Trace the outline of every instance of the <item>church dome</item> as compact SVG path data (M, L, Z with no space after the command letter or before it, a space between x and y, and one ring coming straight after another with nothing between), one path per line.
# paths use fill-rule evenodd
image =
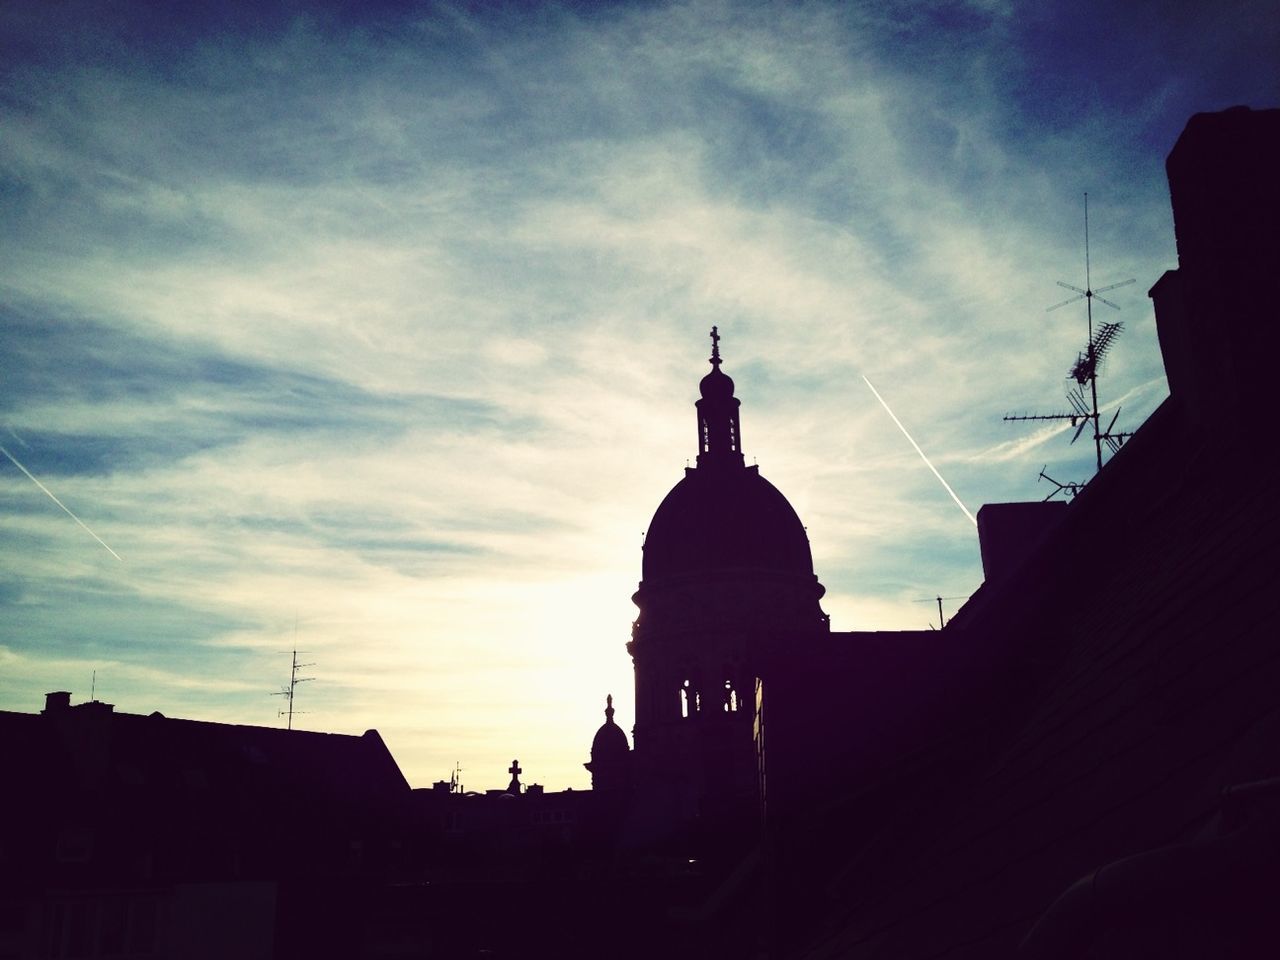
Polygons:
M631 783L632 754L625 733L614 721L614 711L611 694L606 700L605 723L599 728L594 736L590 752L590 761L583 765L591 773L592 789L602 795L617 794L628 789Z
M593 739L590 754L592 761L608 760L627 755L630 749L625 732L610 719L598 729Z
M733 569L750 569L812 577L814 572L809 542L800 518L782 493L759 474L755 466L722 470L692 469L666 496L653 516L643 545L642 577L645 582L686 575Z
M699 383L701 398L696 402L699 444L697 465L669 492L654 514L643 547L642 578L645 582L726 570L751 570L813 577L812 555L804 527L786 498L753 467L746 467L742 451L738 399L734 397L734 381L721 371L718 328L712 327L712 369Z
M603 760L607 761L627 756L630 750L626 735L615 722L611 695L608 695L605 713L606 721L597 731L593 740L590 753L592 763Z

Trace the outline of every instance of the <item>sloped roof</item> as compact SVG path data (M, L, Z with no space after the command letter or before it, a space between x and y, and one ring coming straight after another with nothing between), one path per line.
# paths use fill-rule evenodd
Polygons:
M376 730L352 736L118 713L108 704L93 702L52 708L39 715L0 712L0 759L9 789L0 792L0 811L6 822L24 825L3 853L9 860L9 883L23 884L97 877L117 882L155 878L279 877L347 867L355 847L391 836L410 795L409 787Z

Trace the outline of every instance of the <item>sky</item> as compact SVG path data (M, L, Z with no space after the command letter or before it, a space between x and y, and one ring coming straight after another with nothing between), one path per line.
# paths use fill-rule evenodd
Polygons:
M870 381L966 507L1048 496L1040 470L1063 482L1089 479L1094 449L1066 423L1005 423L1002 414L1065 410L1066 376L1087 338L1084 303L1045 312L1085 283L1084 194L1088 192L1092 286L1133 279L1098 319L1125 322L1098 379L1103 413L1134 430L1167 395L1147 289L1177 262L1163 161L1191 113L1279 101L1280 3L971 2L242 5L18 3L0 5L0 710L38 711L52 689L112 702L122 711L277 726L294 648L304 663L294 726L346 734L378 729L413 786L428 786L460 765L467 789L504 787L511 757L548 788L589 786L583 764L609 692L628 732L633 719L629 639L643 531L697 447L694 402L717 324L725 370L737 381L745 455L788 497L806 525L834 630L920 629L982 582L976 530L867 387Z

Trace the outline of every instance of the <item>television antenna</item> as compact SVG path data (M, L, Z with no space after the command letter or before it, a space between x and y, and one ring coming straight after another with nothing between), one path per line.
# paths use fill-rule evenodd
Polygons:
M1092 287L1088 213L1088 192L1084 196L1084 228L1086 271L1086 284L1083 288L1058 280L1057 285L1072 291L1075 295L1047 308L1047 313L1084 299L1086 306L1088 340L1084 351L1079 354L1067 377L1076 384L1066 392L1071 411L1046 414L1024 414L1003 416L1004 421L1066 420L1077 429L1070 442L1075 443L1088 423L1093 425L1097 470L1102 469L1102 452L1104 444L1114 454L1132 433L1114 429L1119 413L1119 407L1106 429L1102 429L1098 405L1097 382L1098 371L1109 349L1124 328L1122 322L1103 322L1095 332L1091 304L1096 300L1118 311L1121 306L1099 295L1137 282L1132 278L1095 289ZM1080 489L1081 484L1059 484L1059 490Z
M939 629L945 626L945 622L943 612L943 601L960 600L968 599L967 597L959 596L947 597L937 596L914 600L913 602L920 603L937 603L939 618ZM935 629L931 622L930 629Z
M295 713L294 702L297 684L312 681L315 677L298 677L299 669L315 665L314 662L298 663L298 653L295 648L292 652L292 662L290 683L278 692L271 695L285 697L287 701L287 708L281 708L278 712L278 716L288 716L287 729L291 731L292 727L292 719ZM296 711L301 714L305 711Z
M1055 489L1050 492L1043 500L1048 501L1059 493L1064 493L1066 498L1072 498L1079 494L1084 485L1080 483L1072 482L1060 482L1051 477L1045 472L1047 465L1040 472L1038 479L1043 479L1054 485Z

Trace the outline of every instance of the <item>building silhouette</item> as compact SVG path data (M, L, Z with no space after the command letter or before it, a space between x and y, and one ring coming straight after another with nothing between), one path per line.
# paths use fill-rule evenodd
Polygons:
M827 632L828 620L818 604L825 590L815 577L806 529L784 496L744 460L739 408L732 379L721 370L718 331L712 328L711 370L699 382L697 460L657 507L644 541L641 583L633 598L639 610L628 649L635 667L635 758L640 802L653 833L674 829L694 830L700 840L732 843L751 836L759 815L759 771L753 736L755 685L764 663Z
M253 957L326 955L323 950L356 950L363 936L362 922L344 905L360 900L372 879L400 873L406 853L400 826L409 798L408 785L376 730L358 737L120 713L110 704L94 700L74 705L68 692L53 692L40 715L0 712L5 777L0 805L0 957Z
M590 760L583 765L592 775L592 791L599 794L627 795L634 785L631 750L625 732L614 721L615 712L611 694L606 697L605 722L597 731L593 739L590 751Z
M830 629L804 528L788 501L743 459L740 403L722 366L717 332L697 403L698 459L657 508L646 537L631 642L636 682L633 742L615 722L611 695L589 750L590 791L551 791L523 783L515 760L505 787L470 793L451 780L411 791L376 732L350 737L130 715L53 692L41 714L0 713L5 778L0 797L0 957L557 957L992 958L1252 957L1274 955L1280 935L1280 665L1273 582L1280 565L1280 513L1268 466L1276 438L1268 394L1280 336L1280 109L1194 115L1167 160L1179 260L1150 290L1171 394L1071 503L987 504L977 515L985 582L940 631L842 632Z
M763 682L767 795L772 951L795 957L1251 957L1269 955L1280 941L1280 754L1280 654L1274 624L1274 575L1280 567L1280 510L1267 466L1277 436L1267 394L1277 356L1280 248L1280 110L1235 109L1192 117L1167 160L1179 262L1150 289L1171 394L1070 504L993 504L978 513L985 582L942 630L917 634L836 634L811 657L777 660Z

